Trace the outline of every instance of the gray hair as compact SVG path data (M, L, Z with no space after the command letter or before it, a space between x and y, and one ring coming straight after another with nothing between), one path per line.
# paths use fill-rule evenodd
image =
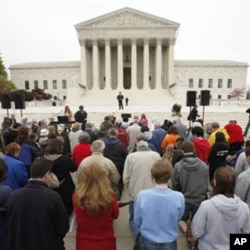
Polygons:
M103 152L105 148L105 144L103 140L98 139L98 140L93 141L91 147L91 151L94 152L101 152L101 153Z

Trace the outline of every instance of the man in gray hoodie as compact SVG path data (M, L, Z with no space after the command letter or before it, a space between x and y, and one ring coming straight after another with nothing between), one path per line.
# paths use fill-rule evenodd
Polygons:
M183 153L183 157L180 161L175 164L174 171L172 178L172 189L178 191L182 192L185 198L185 211L183 217L179 223L179 227L182 232L186 234L187 232L187 222L192 220L193 217L202 201L203 201L207 198L208 182L208 169L206 165L203 161L198 158L195 152L194 146L192 142L185 140L181 145L181 149Z

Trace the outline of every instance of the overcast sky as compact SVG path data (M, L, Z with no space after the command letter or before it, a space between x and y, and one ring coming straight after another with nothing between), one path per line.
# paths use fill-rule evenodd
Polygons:
M0 0L0 52L6 68L11 65L26 62L51 61L80 60L80 49L74 25L79 23L125 7L131 7L181 24L180 25L177 40L175 47L175 59L211 59L240 61L250 64L250 0L28 0Z

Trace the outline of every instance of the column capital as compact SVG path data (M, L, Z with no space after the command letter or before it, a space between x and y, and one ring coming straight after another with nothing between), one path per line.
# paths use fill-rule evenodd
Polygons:
M124 39L121 38L117 39L117 43L118 45L122 45L123 44L123 40Z
M105 45L110 45L111 43L111 39L105 39Z
M80 40L80 45L82 46L86 46L86 42L87 43L85 39L84 40Z
M157 38L156 41L157 46L158 45L162 45L162 38Z
M93 46L97 46L98 44L98 40L96 39L97 40L92 40L92 42Z

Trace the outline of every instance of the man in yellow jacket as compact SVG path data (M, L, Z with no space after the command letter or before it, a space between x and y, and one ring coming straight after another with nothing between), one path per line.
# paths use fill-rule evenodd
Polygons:
M218 132L222 132L225 136L227 143L230 137L227 132L226 129L222 128L220 128L220 126L218 122L212 122L211 124L211 128L212 132L209 137L208 140L208 141L210 145L210 148L215 142L215 134Z

